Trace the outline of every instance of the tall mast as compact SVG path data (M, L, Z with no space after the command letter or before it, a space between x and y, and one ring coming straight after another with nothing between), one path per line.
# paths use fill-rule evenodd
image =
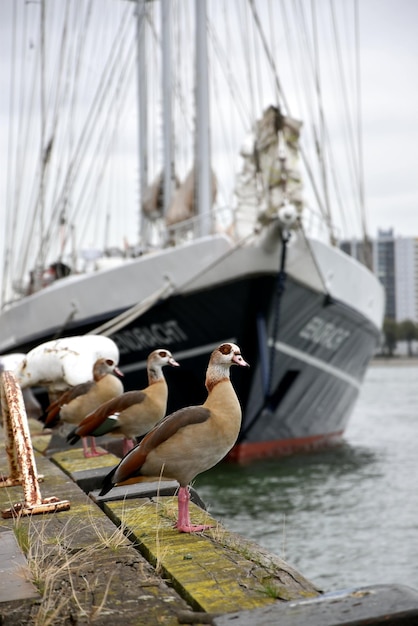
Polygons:
M45 264L44 242L45 232L45 174L47 162L46 163L45 140L46 118L45 91L45 1L41 0L40 38L40 52L41 57L40 74L40 102L41 122L40 145L41 170L40 177L39 206L39 217L40 239L41 244L38 255L39 263L42 270Z
M163 150L164 157L163 178L163 198L164 216L167 216L169 206L173 189L174 175L173 146L173 119L171 102L172 96L171 57L171 0L162 0L161 5L162 59L162 76L163 82L162 86L163 102L163 135L164 139Z
M138 129L139 135L138 139L139 159L140 204L139 229L139 237L140 241L143 233L143 207L144 195L148 185L148 135L147 128L148 124L147 113L147 91L146 68L146 43L145 39L146 13L146 0L137 0L137 30L138 82Z
M163 152L163 200L164 216L167 216L169 206L174 184L173 136L172 108L171 104L172 100L171 39L172 0L162 0L161 7L162 31L162 82L163 104L163 135L164 139Z
M211 234L211 206L212 202L211 185L210 140L210 123L209 100L207 43L207 23L206 0L197 0L195 4L196 16L196 26L195 30L196 44L196 144L195 165L196 187L195 191L198 209L200 236Z

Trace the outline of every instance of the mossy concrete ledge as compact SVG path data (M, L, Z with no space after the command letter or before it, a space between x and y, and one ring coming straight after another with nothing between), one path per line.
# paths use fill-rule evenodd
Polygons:
M0 583L0 622L1 626L50 625L91 624L107 626L123 619L124 626L148 626L152 623L173 626L179 624L178 617L191 609L184 599L157 574L155 570L116 526L73 481L46 457L36 454L37 470L45 476L42 486L42 496L58 495L70 501L71 509L57 513L12 519L0 519L0 533L14 533L25 560L11 556L16 563L12 574L22 577L27 582L25 596L15 600L6 585ZM8 508L11 504L22 500L23 495L21 486L0 489L0 509ZM7 466L4 449L0 442L0 473L7 474Z
M195 504L191 504L192 523L212 524L213 528L203 533L193 534L179 533L173 526L177 513L177 497L157 497L139 500L104 501L94 492L91 496L99 502L108 516L121 526L142 553L163 577L168 579L176 590L194 610L212 615L217 615L245 609L252 609L273 603L319 596L319 591L315 586L282 560L264 551L257 545L229 532Z
M192 502L191 513L193 522L214 524L212 530L196 534L180 534L173 526L177 513L176 482L172 481L141 483L115 488L103 498L97 496L102 477L120 458L110 454L85 460L81 448L58 451L51 458L36 453L37 471L46 477L41 484L43 497L56 496L71 501L70 511L0 521L0 531L13 531L27 560L30 580L39 592L40 597L11 602L0 594L0 624L10 626L32 624L110 624L121 618L126 626L156 624L207 623L219 616L234 612L284 604L290 600L316 598L320 593L313 584L280 559L265 552L258 546L230 532L210 517L206 511ZM0 489L0 509L22 500L22 487ZM89 472L96 489L89 496L79 487ZM0 441L0 469L7 473L6 455ZM194 502L200 502L197 493Z
M300 574L279 558L268 554L258 546L228 531L208 515L198 495L192 490L191 514L194 522L213 524L213 530L192 535L180 533L174 528L177 511L177 482L138 479L137 483L115 488L104 497L98 495L103 476L120 460L111 454L91 459L84 459L81 449L70 449L52 454L52 461L84 489L87 478L96 485L89 495L106 514L134 543L142 554L163 578L168 580L193 610L212 615L245 609L250 609L277 602L318 596L319 590Z

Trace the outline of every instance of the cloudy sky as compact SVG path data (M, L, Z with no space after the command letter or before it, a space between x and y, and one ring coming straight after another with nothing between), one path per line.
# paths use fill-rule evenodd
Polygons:
M396 233L403 236L418 236L418 39L416 35L418 22L418 3L413 0L360 0L360 7L362 18L362 35L364 126L365 178L370 231L374 236L378 228L394 228Z
M418 39L417 35L418 15L418 0L359 0L360 20L360 47L363 113L362 125L363 135L366 213L369 233L373 238L379 229L394 228L396 234L404 236L418 236ZM10 115L9 93L11 81L11 67L12 1L3 0L0 4L0 193L1 200L0 217L4 222L6 189L15 188L16 177L9 170L8 142L10 134ZM129 232L132 244L136 229L132 222L136 207L138 191L137 170L135 166L127 167L120 157L119 167L124 174L129 170L129 181L122 184L122 191L118 191L117 206L132 206L130 217L122 218L121 209L118 216L118 227ZM130 152L135 155L136 129L131 123L125 129L125 142L118 152L115 148L113 157ZM340 231L341 236L359 236L358 225L346 218L344 231ZM351 12L352 0L339 0L333 3L339 13L340 24L342 14ZM36 26L33 20L34 36L27 39L27 51L30 55L36 47ZM88 71L92 82L98 74L97 66L92 59ZM315 0L319 17L328 4L328 0ZM218 167L224 171L220 145L216 146ZM65 1L55 0L55 13L64 11ZM300 0L299 6L308 12L312 0ZM34 2L27 5L33 16L39 9L39 3ZM332 127L337 145L340 133L335 120ZM122 111L120 117L130 119L133 115L132 111ZM259 0L257 6L266 8L269 0ZM27 158L35 161L36 152L32 153L27 149ZM22 191L27 185L20 178L18 187ZM115 2L95 3L115 7ZM135 94L136 85L131 85L130 94ZM13 113L16 119L18 112L16 104ZM223 0L211 0L220 6ZM107 32L107 27L102 25L102 34ZM344 49L344 54L348 56L352 51ZM126 202L124 198L123 194L130 194ZM227 46L228 42L223 40L222 45ZM88 3L79 3L85 8ZM28 195L34 191L26 189ZM350 45L348 38L344 45ZM156 123L153 127L160 131Z

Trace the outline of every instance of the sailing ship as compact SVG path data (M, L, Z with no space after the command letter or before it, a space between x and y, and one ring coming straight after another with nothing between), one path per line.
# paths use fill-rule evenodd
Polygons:
M27 154L9 149L9 177L30 190L8 195L8 237L5 242L0 329L0 353L27 352L38 344L57 337L91 333L110 336L118 345L126 390L144 386L147 357L150 351L161 346L169 348L182 366L167 374L170 393L168 411L205 400L204 373L209 353L225 340L239 344L251 370L231 373L244 412L240 437L230 456L241 461L314 449L341 441L369 363L379 341L384 308L383 288L370 270L338 249L331 219L333 164L329 151L321 151L318 139L329 140L323 106L316 105L315 155L321 162L316 174L310 166L302 124L294 117L278 76L275 53L268 44L268 24L283 23L289 37L289 14L273 15L280 5L261 1L161 2L112 3L68 3L58 11L45 0L37 6L23 3L14 9L13 24L29 10L37 31L19 30L24 45L37 53L41 97L37 163L34 187L26 180ZM123 120L131 119L126 109L136 54L139 104L138 128L140 163L140 235L137 243L116 247L109 245L110 237L123 223L124 192L119 188L113 208L107 183L116 170L116 178L128 168L112 165L112 156L119 153L115 135ZM223 153L209 159L215 130L219 132L227 86L236 92L243 87L245 74L254 76L260 92L252 91L245 102L259 113L237 153L241 165L234 181L231 204L221 209L221 197L229 171ZM98 76L92 56L83 88L95 86L88 119L100 124L96 130L73 116L80 94L73 85L81 72L80 50L87 47L85 30L99 4L99 20L104 20L105 7L116 14L102 26L110 42L108 58L100 48L105 74ZM189 112L182 94L177 110L171 100L192 58L197 84L193 99L197 106L196 114ZM173 156L186 126L197 130L191 151L182 150L184 176ZM242 56L232 57L238 24L245 24L258 42L253 49L245 36ZM99 227L86 225L95 205L99 203L108 248L98 249ZM224 87L208 88L222 46L226 67ZM48 43L56 45L54 72L46 63ZM318 103L322 97L317 63L313 85ZM309 232L319 224L331 227L326 238ZM263 100L267 70L273 74L270 93ZM164 136L163 146L154 151L149 147L160 133ZM362 184L357 196L349 195L364 210ZM229 64L235 59L245 65L233 75ZM84 236L95 242L79 256ZM233 124L239 113L228 116L230 135L234 135ZM184 128L177 122L180 108L186 115ZM115 39L108 34L109 22L117 25ZM18 219L23 234L21 247L17 246ZM52 94L52 74L62 89ZM149 42L158 44L158 53L148 53ZM356 166L357 180L361 183L361 158ZM114 83L116 60L123 68ZM215 36L215 26L225 28L222 38ZM154 81L161 68L161 90ZM107 108L103 101L110 93L113 99ZM50 33L62 28L55 42ZM315 55L313 45L308 51L311 62ZM162 114L162 126L152 116ZM69 32L76 22L81 30ZM169 67L177 59L177 72ZM76 69L69 74L70 60ZM191 154L188 172L184 165ZM184 12L175 18L174 9ZM65 117L60 128L59 113Z

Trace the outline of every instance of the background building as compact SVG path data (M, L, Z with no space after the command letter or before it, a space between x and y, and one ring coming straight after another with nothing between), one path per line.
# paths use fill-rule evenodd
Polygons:
M395 241L393 233L393 228L387 231L379 230L377 239L374 243L373 249L374 263L374 270L380 281L384 286L386 297L386 305L385 316L396 321L396 298L397 292L395 278Z
M418 239L407 238L409 239L397 239L395 247L395 277L397 288L396 311L396 320L401 321L406 319L418 321L418 313L417 298L418 294L417 283L418 251Z
M377 239L371 241L372 260L371 269L378 277L384 287L386 296L386 307L385 316L398 322L406 320L418 321L418 238L395 237L393 229L379 230ZM340 248L364 264L366 257L365 250L369 252L363 241L355 240L348 240L340 242Z

